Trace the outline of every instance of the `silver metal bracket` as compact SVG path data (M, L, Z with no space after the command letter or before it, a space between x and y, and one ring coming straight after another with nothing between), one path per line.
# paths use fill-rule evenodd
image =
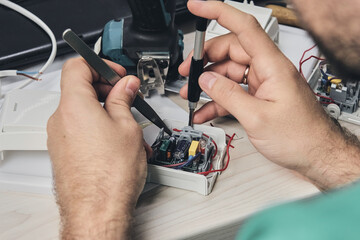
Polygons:
M159 94L165 94L165 82L170 62L170 55L167 53L154 53L150 52L148 53L143 53L139 54L140 58L137 65L137 74L141 82L140 90L144 95L145 97L149 97L149 91L154 89L158 91Z

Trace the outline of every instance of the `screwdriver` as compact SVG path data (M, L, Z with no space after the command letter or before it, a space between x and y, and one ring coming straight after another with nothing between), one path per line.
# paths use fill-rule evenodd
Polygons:
M199 17L197 17L196 24L195 42L194 47L194 53L191 62L188 84L188 98L189 116L189 120L188 125L193 127L193 123L194 113L198 103L200 96L202 90L201 89L198 82L199 76L203 73L204 63L203 56L204 58L204 50L205 34L207 26L207 19Z
M118 74L113 71L103 60L82 41L71 29L66 29L63 34L63 39L77 52L88 62L91 67L111 85L114 86L121 78ZM164 128L164 131L170 135L172 135L172 132L151 107L145 100L140 97L138 92L133 102L133 106L145 117L153 123L160 128Z

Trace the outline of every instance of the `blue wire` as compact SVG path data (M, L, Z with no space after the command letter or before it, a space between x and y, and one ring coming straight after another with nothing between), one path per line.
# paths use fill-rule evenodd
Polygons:
M29 75L36 74L39 73L35 71L33 72L21 71L17 71L17 74L28 74Z
M190 164L191 163L201 155L201 152L198 153L194 156L189 156L189 157L188 161L184 163L185 164L176 167L175 169L179 169L184 167Z

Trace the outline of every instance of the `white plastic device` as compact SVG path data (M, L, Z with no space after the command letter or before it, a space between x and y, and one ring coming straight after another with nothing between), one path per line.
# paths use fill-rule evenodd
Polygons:
M254 16L265 31L274 42L277 43L279 42L279 29L278 22L276 18L271 16L273 10L268 8L263 7L255 6L253 2L247 3L246 0L242 3L228 0L225 0L224 3L228 4L234 7L243 12L250 14ZM218 24L216 20L212 20L209 25L206 32L206 41L217 36L223 35L229 33L227 29ZM236 24L244 24L242 23L233 23Z
M199 174L178 170L150 164L148 164L148 171L147 182L150 182L197 192L204 195L207 195L211 193L219 172L210 173L206 176ZM220 169L223 167L226 150L226 134L222 129L204 125L194 125L194 130L199 130L208 135L217 143L218 152L213 161L214 169ZM144 129L144 136L149 135L153 137L153 139L145 139L150 146L155 139L159 130L153 125L152 125ZM182 129L187 123L165 119L164 121L170 129L175 129L173 128Z
M46 143L47 139L46 128L48 119L55 111L59 103L60 93L40 90L15 90L6 95L2 110L0 117L0 160L4 160L3 151L8 150L47 150Z
M46 141L47 141L46 126L49 118L57 108L60 98L60 93L40 90L14 90L6 96L0 117L0 156L3 160L3 151L8 150L47 150ZM206 176L149 164L147 182L160 184L179 188L197 192L204 195L210 194L212 190L219 172L211 173ZM19 189L24 190L27 181L29 186L29 191L40 192L51 192L51 178L48 173L49 161L42 161L19 161L23 164L35 164L43 170L41 172L37 172L27 179L27 174L7 174L6 171L0 173L0 187L3 185L12 189ZM217 143L218 149L217 155L213 161L213 165L215 169L222 169L226 150L226 138L225 133L222 129L214 127L202 125L195 125L194 128L203 132L210 136ZM152 144L160 130L155 126L151 125L144 129L144 136L146 141L150 144ZM164 120L167 125L171 128L175 128L182 129L187 123L172 120ZM24 166L12 166L8 161L7 168L9 171L13 168L22 169L25 173ZM151 189L154 185L148 185L147 189ZM43 154L39 151L38 155Z
M338 120L340 120L354 124L359 125L360 125L360 108L359 106L358 110L352 113L342 112L338 105L334 104L330 104L326 107L324 107L325 111L326 111L333 117ZM313 90L317 89L319 85L319 79L321 79L321 73L319 67L321 61L318 61L308 80L308 83Z

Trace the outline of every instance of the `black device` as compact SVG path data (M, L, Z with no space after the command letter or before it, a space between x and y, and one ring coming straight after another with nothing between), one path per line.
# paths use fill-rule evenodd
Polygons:
M164 85L165 81L171 81L179 79L178 67L183 60L183 37L182 33L175 24L176 0L127 0L132 13L130 17L112 20L105 25L102 36L101 51L100 56L123 65L129 74L137 75L142 82L140 89L146 97L149 90L156 89L164 94Z
M94 44L101 34L106 23L112 19L125 18L131 15L131 10L126 0L28 0L13 0L12 2L16 3L25 8L37 16L46 23L53 32L56 38L58 48L57 55L61 55L70 52L71 48L62 40L62 33L66 28L71 28L78 33L82 40L90 45ZM46 33L30 20L18 13L4 6L0 5L0 70L15 68L30 64L47 59L51 51L51 43ZM186 4L187 0L176 0L175 3L176 14L181 15L187 13Z

